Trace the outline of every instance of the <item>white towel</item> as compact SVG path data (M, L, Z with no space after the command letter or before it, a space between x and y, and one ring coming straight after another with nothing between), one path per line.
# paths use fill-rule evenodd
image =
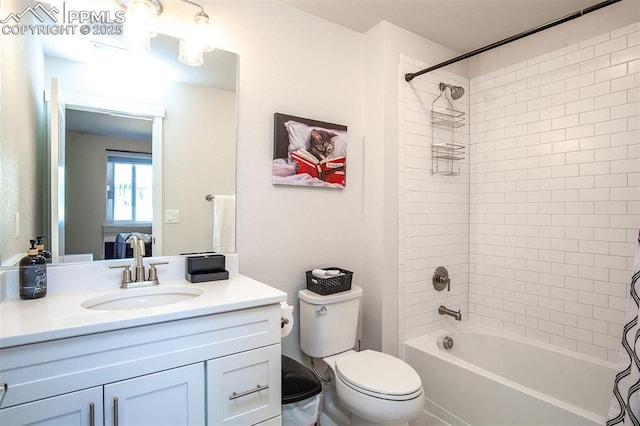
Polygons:
M213 202L213 251L217 252L228 253L235 252L235 195L215 195Z
M329 278L337 276L344 275L338 270L331 270L316 269L312 270L312 275L319 278Z

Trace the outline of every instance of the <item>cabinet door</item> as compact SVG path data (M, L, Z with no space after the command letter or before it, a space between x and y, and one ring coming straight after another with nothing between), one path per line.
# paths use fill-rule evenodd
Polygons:
M166 426L205 425L205 415L204 362L147 375L104 386L105 426Z
M280 415L281 409L281 369L280 365L281 357L279 344L207 361L207 421L209 426L232 425L252 425Z
M13 426L26 425L49 426L98 426L103 424L103 392L101 386L58 396L49 398L0 410L0 425Z

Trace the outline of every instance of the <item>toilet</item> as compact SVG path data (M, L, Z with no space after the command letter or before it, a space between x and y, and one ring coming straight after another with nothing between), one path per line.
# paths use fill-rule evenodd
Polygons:
M299 292L300 308L300 329L301 351L313 358L320 358L330 368L331 386L325 391L324 414L335 425L345 424L347 420L352 426L363 425L407 425L409 421L418 416L424 405L424 395L420 378L416 371L402 360L387 354L371 350L359 352L353 351L356 341L360 302L363 292L359 286L352 286L351 290L328 295L320 295L304 289Z

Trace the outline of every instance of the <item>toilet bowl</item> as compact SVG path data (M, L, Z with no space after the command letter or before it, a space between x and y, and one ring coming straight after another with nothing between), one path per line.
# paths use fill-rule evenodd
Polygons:
M375 351L368 350L357 352L351 350L322 360L332 369L335 379L336 393L339 401L343 406L358 418L351 416L352 424L367 424L404 425L417 416L424 406L424 396L420 378L415 370L401 360L390 355Z
M326 415L332 424L343 424L342 418L349 418L351 426L364 425L406 425L419 414L424 405L424 395L420 378L416 371L402 360L391 355L371 350L357 352L353 350L355 344L360 300L363 293L361 288L354 286L348 291L327 295L320 295L304 289L299 292L300 306L300 334L302 351L313 358L320 358L330 369L331 382L325 400ZM339 420L333 421L332 415L339 417Z

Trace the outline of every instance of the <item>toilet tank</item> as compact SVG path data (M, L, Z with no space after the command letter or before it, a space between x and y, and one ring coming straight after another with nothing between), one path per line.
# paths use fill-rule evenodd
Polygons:
M352 349L355 345L356 341L360 302L363 293L361 288L357 286L352 286L351 290L323 296L304 289L299 292L300 308L300 332L301 350L311 357L322 358Z

